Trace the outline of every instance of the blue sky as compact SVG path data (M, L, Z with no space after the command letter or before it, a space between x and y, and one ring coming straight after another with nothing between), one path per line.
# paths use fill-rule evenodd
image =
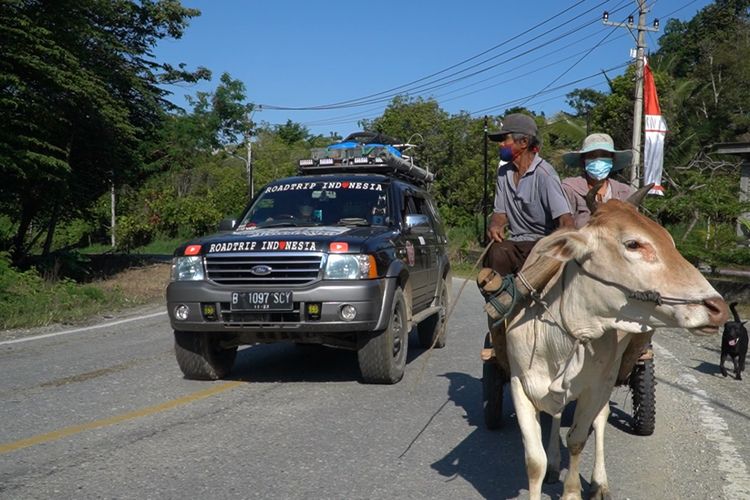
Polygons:
M190 86L171 87L173 103L186 108L185 94L213 90L224 71L246 84L248 101L260 106L252 120L278 124L290 120L303 124L314 134L337 132L344 136L358 128L358 119L378 117L395 93L434 98L447 113L469 112L474 116L501 115L505 109L518 104L548 115L567 109L564 95L575 88L588 87L607 90L603 69L611 77L621 74L635 44L635 32L602 25L602 11L610 11L610 21L625 21L631 13L637 18L636 0L540 0L527 2L422 0L365 2L281 0L182 0L183 5L201 10L201 16L193 19L181 40L163 40L154 52L157 60L176 64L185 62L190 69L203 65L213 72L212 81ZM648 0L648 24L658 17L662 29L670 17L688 21L710 1L704 0ZM272 107L312 107L356 100L357 105L323 110L276 110ZM657 47L662 30L645 37L649 50Z

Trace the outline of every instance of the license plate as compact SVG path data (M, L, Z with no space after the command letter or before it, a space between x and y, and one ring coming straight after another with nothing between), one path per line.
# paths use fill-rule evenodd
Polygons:
M252 291L250 292L233 292L231 299L230 309L234 311L285 311L293 309L292 291Z

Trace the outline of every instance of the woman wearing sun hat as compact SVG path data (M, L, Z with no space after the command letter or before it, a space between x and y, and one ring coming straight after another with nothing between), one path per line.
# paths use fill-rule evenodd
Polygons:
M564 179L562 183L563 190L570 204L576 228L580 228L587 223L591 215L585 199L590 189L599 181L604 180L596 195L596 201L602 203L611 199L626 200L635 190L630 186L610 178L611 174L620 171L631 163L632 157L632 150L615 150L613 139L606 133L594 133L585 138L580 150L564 153L563 159L567 165L581 168L581 175Z
M596 195L596 201L600 204L611 199L626 200L635 190L630 186L610 178L611 173L620 171L631 164L632 150L615 150L613 139L608 134L596 133L586 137L580 150L563 154L563 159L569 166L582 168L581 176L563 179L562 184L563 190L569 200L576 228L582 227L589 221L591 214L585 199L590 189L599 181L604 180ZM639 387L639 398L651 398L651 404L634 405L633 429L636 434L647 435L653 433L654 405L653 384L647 388L644 376L646 364L651 364L652 370L654 353L651 344L651 334L634 336L630 341L622 357L617 382L618 386L630 382L631 387Z

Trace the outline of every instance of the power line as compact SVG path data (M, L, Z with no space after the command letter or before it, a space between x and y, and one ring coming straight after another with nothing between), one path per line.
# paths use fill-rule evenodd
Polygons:
M609 32L597 43L577 60L577 61L540 90L540 92L545 90L551 85L557 81L570 71L579 63L603 43L614 33L614 30L609 30ZM521 106L523 106L529 100L522 102Z
M521 77L533 74L573 58L591 49L586 49L554 62L543 66L539 66L525 73L520 74L513 78L508 78L487 86L447 99L441 99L443 97L490 80L514 71L528 67L530 63L541 60L547 57L556 55L564 49L581 42L586 39L580 39L558 48L552 52L544 54L523 64L517 66L499 75L495 75L448 92L434 96L432 97L442 103L453 101L460 98L493 88ZM345 118L352 118L359 117L365 114L382 109L382 105L371 109L344 115L336 116L325 119L302 123L305 126L323 126L321 125L344 123ZM607 28L603 28L596 33L605 31L612 32ZM615 39L598 44L612 43ZM625 35L618 35L619 38Z
M525 99L530 99L542 94L562 89L581 82L601 75L602 71L606 72L625 67L630 63L626 62L615 66L611 67L588 76L584 77L550 88L544 90L531 95L519 98L503 103L475 111L470 113L471 115L484 114L490 111L511 105L517 102L521 102Z
M509 43L514 38L512 37L483 52L435 73L394 88L359 98L324 105L295 107L260 104L263 109L295 111L339 109L349 107L362 106L379 102L384 102L405 92L400 92L389 94L395 90L408 88L416 83L422 82L466 63ZM456 72L446 75L438 79L424 83L408 91L412 92L419 90L425 91L436 89L476 75L498 66L548 44L570 35L599 20L578 26L573 30L537 46L511 58L489 67L438 85L436 83L460 74L486 63L503 55L503 54L496 55ZM582 0L572 6L556 14L527 30L525 34L529 33L570 9L579 5ZM580 18L580 15L576 15L539 36L547 35ZM584 13L588 13L609 1L604 0ZM526 42L521 42L513 47L506 48L506 52L523 46ZM616 11L621 8L619 4L615 7Z
M331 106L337 106L341 104L347 104L367 99L389 93L404 88L431 78L438 75L455 68L480 57L508 43L513 38L509 38L490 48L480 53L461 61L441 70L408 83L397 86L387 90L357 98L324 105L301 107L275 106L271 105L263 105L268 109L291 110L325 109ZM566 11L575 8L586 0L579 0L574 4L539 23L528 30L530 32L554 19Z
M574 80L561 84L555 87L546 89L545 91L536 93L536 98L540 95L554 92L602 75L601 70L593 74ZM503 103L496 105L491 108L487 108L469 113L472 115L483 113L488 110L512 105L525 99L535 98L535 95L533 95L519 97ZM611 71L625 67L629 64L629 62L625 62L618 65L608 68L602 71ZM343 120L339 122L325 123L321 125L332 125L349 122L352 120ZM380 115L375 115L367 117L362 117L359 119L366 119L375 118ZM567 94L562 94L563 96Z

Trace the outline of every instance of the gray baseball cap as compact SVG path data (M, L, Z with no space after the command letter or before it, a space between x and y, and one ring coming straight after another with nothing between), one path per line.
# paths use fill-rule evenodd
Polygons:
M506 115L502 121L500 130L488 133L488 138L493 141L502 141L507 134L515 133L524 134L528 136L537 137L538 131L537 125L533 118L527 115L518 113L514 113Z

